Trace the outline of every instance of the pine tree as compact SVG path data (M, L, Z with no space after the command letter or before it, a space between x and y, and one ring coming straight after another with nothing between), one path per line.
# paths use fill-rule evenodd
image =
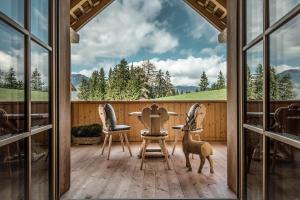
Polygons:
M205 72L203 70L202 76L201 74L200 84L199 82L200 91L206 91L208 89L209 81L208 83L208 78Z
M255 96L255 100L262 100L263 98L263 66L260 64L259 64L256 69L255 83L254 88L255 88L254 90Z
M157 74L156 73L155 81L155 85L154 90L155 98L164 97L165 95L166 88L165 90L165 88L166 86L163 72L161 71L163 70L159 70Z
M155 98L155 80L157 72L156 71L156 66L148 60L149 61L145 61L141 64L141 68L144 70L146 78L146 88L145 88L148 92L147 96L149 97L147 98Z
M31 86L32 90L38 91L42 91L42 90L44 83L43 81L42 83L42 79L41 74L36 67L32 73L31 78Z
M294 92L293 91L293 83L292 83L290 74L285 74L279 81L279 100L293 100L295 96Z
M247 89L247 100L255 100L255 91L254 93L255 87L254 88L255 83L255 80L251 74L250 68L251 67L247 66L247 79L246 77L247 81L246 79Z
M109 71L108 75L108 79L110 79L112 74L112 68L110 68Z
M0 87L4 87L4 73L1 69L0 72Z
M211 86L211 90L215 90L219 89L218 84L216 83L212 83Z
M224 89L225 87L225 78L221 70L219 71L221 72L219 72L216 85L216 89Z
M174 93L174 88L171 82L171 77L169 71L166 71L165 76L165 96L170 96L174 95L175 91Z
M130 72L127 61L124 59L122 59L119 64L115 66L111 73L109 80L108 79L107 95L106 95L109 100L122 100L126 99L128 95L126 90L128 83L130 79Z
M79 93L78 95L79 99L84 100L89 100L90 94L90 84L88 80L84 79L82 79L79 87Z
M90 90L89 95L90 93L89 99L92 100L99 100L101 99L100 94L101 96L99 81L100 81L99 78L99 73L96 69L92 74L91 77L89 85L90 85Z
M5 86L6 88L17 89L18 87L18 82L16 77L16 73L14 69L14 68L11 67L7 73L5 75Z
M99 90L100 94L99 96L101 100L104 100L106 95L106 83L105 76L105 72L103 68L100 68L99 75Z
M279 92L278 79L276 72L276 69L274 67L270 67L270 99L273 100L278 100L279 97L278 90Z

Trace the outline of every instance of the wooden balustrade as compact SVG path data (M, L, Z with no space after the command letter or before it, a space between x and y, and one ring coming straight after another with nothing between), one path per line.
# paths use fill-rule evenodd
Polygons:
M165 128L167 128L169 132L169 136L168 140L173 142L174 138L174 132L171 127L175 125L183 124L185 120L187 112L192 104L197 103L204 104L207 109L207 114L204 121L204 131L201 137L203 140L212 141L226 141L227 137L226 101L110 101L114 108L117 116L118 124L127 124L133 127L131 131L130 130L129 139L131 141L141 141L139 133L143 126L136 117L132 116L128 116L128 113L136 111L142 111L143 107L148 107L155 103L162 107L164 107L169 111L173 111L179 114L177 117L171 116L168 122L166 123ZM96 123L101 123L98 113L98 105L107 102L105 101L72 101L71 116L71 123L72 127L82 125L86 125ZM114 140L118 140L117 136Z

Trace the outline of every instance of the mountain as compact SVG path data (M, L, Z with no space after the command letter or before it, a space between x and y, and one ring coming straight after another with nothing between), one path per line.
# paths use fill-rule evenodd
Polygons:
M80 84L83 79L88 80L90 79L86 76L81 74L72 74L71 77L71 83L78 89Z
M282 72L277 75L281 78L284 76L289 74L291 77L293 83L295 87L300 88L300 69L289 69L291 70L287 70Z
M198 89L200 88L196 86L175 86L175 90L178 90L180 94L182 90L184 92L182 93L191 92L195 92L197 88Z

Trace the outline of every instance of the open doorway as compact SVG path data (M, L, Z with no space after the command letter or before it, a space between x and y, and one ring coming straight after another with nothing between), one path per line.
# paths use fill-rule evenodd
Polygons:
M72 94L85 101L72 101L72 127L101 123L98 113L98 104L111 103L116 112L118 121L132 126L128 136L133 156L131 158L127 151L123 152L119 138L115 138L111 150L110 160L107 160L107 152L101 157L101 145L88 145L72 146L71 151L71 188L61 199L119 198L234 198L235 194L227 187L227 173L226 86L225 82L226 70L226 44L218 44L217 37L219 32L183 2L169 3L165 1L157 1L149 3L145 1L116 1L99 15L99 19L95 18L80 31L81 41L73 46L72 71L80 72L73 76L74 80L73 85L77 88L78 94ZM176 134L172 126L184 123L186 114L191 106L196 103L204 105L207 111L203 124L203 131L201 135L201 140L210 142L214 148L215 173L210 175L208 162L204 167L202 174L198 174L197 170L200 163L198 156L191 160L193 171L188 173L185 164L185 160L181 145L182 133L173 155L170 156L171 170L167 170L164 161L160 159L150 159L146 161L144 170L140 170L140 161L137 157L141 141L139 133L143 127L136 118L128 116L129 112L139 111L154 103L176 113L178 117L171 117L165 126L168 130L167 147L171 153ZM135 91L135 87L122 89L124 84L129 85L131 77L116 90L120 84L117 80L125 80L127 71L129 76L136 73L135 69L143 68L146 64L155 66L154 83L162 79L166 84L158 86L154 84L152 92L140 93L144 88ZM105 93L95 91L96 87L92 87L102 76L107 84ZM192 33L183 19L187 19L194 23ZM167 84L171 89L163 91ZM76 78L81 79L77 85ZM99 63L99 55L103 62ZM186 36L176 35L179 33ZM110 30L105 29L111 26ZM90 68L80 68L86 66ZM83 49L81 44L85 45Z

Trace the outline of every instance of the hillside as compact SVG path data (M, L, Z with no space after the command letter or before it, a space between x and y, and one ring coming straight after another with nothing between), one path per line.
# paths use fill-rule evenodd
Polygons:
M173 96L166 97L155 99L158 100L225 100L227 99L226 94L227 96L226 89L222 89L220 90L216 90L200 92L196 92L185 94Z
M77 88L78 88L80 84L83 79L88 80L90 79L86 76L81 74L72 74L71 77L71 83Z
M24 91L22 90L14 89L0 88L0 101L24 101ZM47 92L33 91L32 94L32 100L35 101L47 101L48 99L48 94Z
M291 78L293 83L294 83L296 88L299 88L300 86L300 70L298 69L289 69L291 70L287 70L282 72L277 75L281 78L286 75L290 75Z
M174 86L177 91L178 89L179 94L182 90L185 94L187 92L195 92L196 89L199 89L199 87L195 86Z

